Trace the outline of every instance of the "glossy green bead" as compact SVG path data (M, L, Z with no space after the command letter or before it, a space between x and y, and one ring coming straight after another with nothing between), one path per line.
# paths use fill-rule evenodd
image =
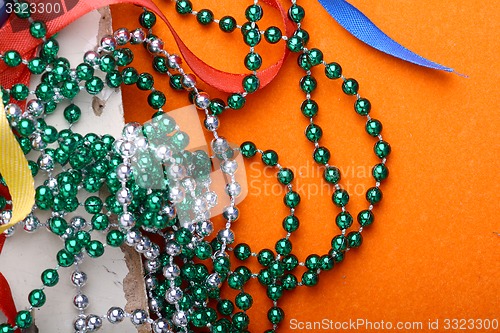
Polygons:
M287 41L287 46L290 51L294 52L298 52L302 50L304 44L301 38L297 36L291 36Z
M294 255L293 254L289 254L283 258L283 262L284 268L286 271L291 271L295 269L298 266L299 262L298 258Z
M182 75L180 74L173 74L175 75L171 75L169 79L169 85L174 89L179 91L184 89L182 85Z
M25 1L16 1L16 3L19 3L19 7L15 6L13 11L14 13L18 18L25 19L29 18L31 16L31 12L29 9L29 2Z
M244 142L240 145L240 149L241 153L244 157L249 158L253 157L257 153L257 149L255 144L253 142L247 141L245 142Z
M275 26L270 26L272 27L267 28L264 33L264 36L267 42L271 44L275 44L280 41L282 37L282 33L280 29L279 28Z
M334 258L333 258L329 255L322 255L320 259L320 269L324 271L327 271L333 269L335 262Z
M301 105L301 111L304 116L308 118L314 117L318 113L319 107L317 103L313 100L311 99L307 99L303 101Z
M254 28L254 29L249 30L244 36L244 41L248 46L253 47L259 44L261 40L261 35L259 30Z
M379 182L386 179L388 177L389 173L389 171L387 167L384 163L379 163L372 168L372 174L375 180Z
M234 309L234 305L230 300L226 299L221 299L217 304L217 310L218 310L220 314L227 316L231 315L233 313Z
M17 326L22 329L26 329L32 326L33 320L32 316L30 312L25 310L22 310L17 313L15 320Z
M90 257L95 258L102 256L104 252L104 245L99 241L97 240L93 240L85 247L87 252Z
M288 15L291 20L296 23L298 23L302 21L303 20L305 16L305 12L304 8L298 5L294 4L289 8Z
M312 66L316 66L322 63L323 59L323 55L322 51L316 48L311 48L307 54L308 57Z
M22 150L25 155L29 153L31 151L31 147L32 148L30 139L27 137L19 137L17 139Z
M122 78L123 82L125 85L129 85L136 84L139 78L139 75L136 69L132 67L127 67L122 70Z
M229 258L225 257L217 257L214 261L214 270L219 273L222 274L226 274L229 272L230 268L230 262Z
M251 295L247 293L243 292L242 292L235 296L235 303L238 308L244 311L250 309L253 304L253 299Z
M235 273L232 274L231 273L227 279L228 285L228 286L233 289L238 290L242 289L242 288L244 284L244 280L239 274Z
M55 286L59 281L59 275L56 269L47 269L42 272L41 276L41 280L44 286L51 287Z
M176 11L180 14L184 15L188 14L192 12L192 5L191 1L187 0L180 0L176 1Z
M4 210L7 204L7 202L6 198L0 195L0 211Z
M278 154L273 150L267 150L262 152L262 156L261 158L264 164L268 166L276 166L278 162Z
M232 326L236 329L240 331L246 329L248 326L250 321L249 317L246 313L242 312L238 312L232 315Z
M230 95L227 100L227 105L232 109L236 110L240 109L244 106L246 101L244 96L240 95L242 94L236 93Z
M275 249L278 254L285 255L289 255L292 250L292 244L289 239L285 238L281 238L283 239L278 240L275 245Z
M55 95L54 89L50 84L43 82L42 82L36 87L35 92L36 96L43 101L48 101L52 99Z
M0 85L0 90L2 97L2 101L4 104L4 105L9 103L10 95L4 87Z
M49 187L43 185L38 187L37 187L35 191L35 202L38 208L43 210L47 210L50 209L52 201L53 201L53 196L52 192Z
M373 205L378 203L382 200L383 194L382 196L382 191L377 187L372 187L366 191L366 199L369 203Z
M234 249L234 253L237 259L242 260L242 261L248 259L251 255L251 250L249 245L245 243L239 243Z
M257 258L259 263L264 266L268 266L273 262L275 258L274 254L271 250L267 249L263 249L258 253Z
M21 56L18 51L12 50L8 50L10 51L6 51L3 55L3 59L6 65L10 67L15 67L21 64L22 60Z
M122 76L120 72L116 70L114 70L109 72L108 72L105 79L108 86L112 88L119 88L123 81Z
M309 33L305 30L300 28L295 31L293 36L300 38L303 47L306 46L310 38Z
M125 236L121 231L117 230L112 230L107 234L106 239L107 244L113 247L118 247L122 245L124 241Z
M76 68L76 74L78 79L83 80L88 80L92 78L94 74L94 68L90 65L86 63L80 63Z
M334 62L326 64L325 67L325 75L330 79L337 79L341 77L342 75L342 68L338 63Z
M30 35L36 38L44 38L47 33L47 27L44 22L40 21L33 21L30 25Z
M359 85L357 81L356 80L352 78L347 78L349 79L345 79L342 85L342 89L345 94L350 95L355 95L357 94L359 89Z
M320 256L315 254L311 254L306 258L305 263L306 268L307 268L310 270L315 270L319 268L321 264L320 261Z
M38 57L36 57L28 61L28 65L27 66L29 70L32 74L36 74L39 75L43 73L45 71L47 64L44 60Z
M164 106L166 102L166 98L164 94L160 91L152 91L148 96L148 104L154 109L159 109Z
M273 278L268 269L262 269L258 274L257 278L259 282L263 285L269 285L272 283L273 279Z
M134 56L133 52L128 48L119 48L121 49L114 50L113 53L113 57L115 60L116 66L118 66L122 67L127 66L133 62Z
M234 271L234 272L239 274L243 279L244 283L246 283L250 280L252 276L252 271L251 273L250 269L245 266L238 266Z
M138 77L137 83L136 83L138 88L141 90L150 90L153 88L154 82L154 78L151 74L147 73L141 73Z
M325 168L323 176L326 182L333 184L337 184L338 182L341 178L340 170L336 167L332 166L329 166Z
M210 101L209 109L212 113L214 115L218 115L222 113L225 109L225 103L223 100L216 98L215 98Z
M104 85L103 80L96 76L93 76L91 79L87 80L85 84L85 88L88 93L92 95L95 95L101 92L104 87Z
M67 252L72 255L76 255L80 253L82 249L82 246L79 241L75 238L70 237L65 240L65 244L64 247Z
M277 175L278 180L281 184L286 185L290 184L294 178L294 174L292 170L288 168L281 168Z
M351 231L353 232L348 233L346 237L350 248L356 248L360 246L361 246L363 239L361 233L356 231Z
M2 323L1 325L0 323L0 333L14 333L14 329L13 328L10 324L6 323Z
M254 22L245 22L241 27L241 29L240 29L243 36L244 37L249 31L253 29L258 29L256 30L260 31L258 25Z
M263 18L263 10L261 6L257 4L255 4L247 7L245 11L245 16L249 22L256 22Z
M145 10L141 14L139 18L139 21L140 25L147 29L149 29L153 27L157 21L156 16L153 12Z
M372 224L374 220L374 216L371 210L362 210L357 216L357 220L359 224L363 227L365 227Z
M337 252L342 252L346 250L347 248L348 243L346 237L343 235L337 235L332 239L331 244L332 249Z
M374 137L378 136L381 132L383 127L380 121L376 119L373 118L368 120L365 126L365 128L368 134Z
M46 42L42 43L40 54L40 56L46 59L46 60L50 60L54 59L57 55L59 51L59 45L57 41L53 38L49 38Z
M236 28L236 20L231 16L225 16L221 18L219 22L219 26L222 31L228 33L234 31Z
M344 212L340 212L336 217L336 224L341 230L346 229L347 229L352 225L353 221L353 219L350 213L346 211L342 211Z
M346 190L342 189L339 189L335 190L332 196L332 200L334 204L340 207L342 207L346 206L349 201L349 195Z
M18 101L22 101L24 100L28 97L29 93L30 92L28 87L26 85L19 83L18 84L14 84L11 89L10 94L12 98Z
M259 69L262 65L262 60L261 56L257 53L253 52L249 52L246 56L244 60L244 64L247 69L251 71L255 71Z
M89 232L83 230L79 230L75 236L78 241L82 246L82 247L86 246L90 243L91 239Z
M354 106L355 112L362 116L364 116L368 115L371 109L371 104L369 100L365 98L358 98L355 103Z
M53 66L53 68L51 72L50 72L53 76L53 81L59 83L69 79L69 67L63 62L61 63Z
M315 162L322 165L327 164L329 160L331 155L329 150L327 148L323 147L320 146L320 147L315 148L313 154L313 158Z
M44 305L46 301L46 296L43 290L41 289L35 289L30 292L28 298L30 305L36 308L40 307Z
M296 216L292 215L287 215L289 216L285 217L282 223L283 229L284 227L285 231L290 232L290 233L296 231L299 227L299 220Z
M284 203L287 207L292 208L293 208L297 207L300 202L300 195L296 192L294 191L290 191L286 193L284 197Z
M209 243L205 241L206 242L201 242L195 249L195 256L201 260L205 260L211 257L212 253L212 249Z
M251 93L256 92L260 85L260 81L259 78L255 75L251 74L252 75L247 75L243 80L243 87L244 89L247 93Z
M317 273L313 271L307 270L309 271L304 272L302 276L302 284L309 287L314 286L318 283L319 279L319 277Z
M374 146L374 151L376 155L380 158L386 158L391 152L391 146L385 141L381 140L377 142L376 142Z
M81 116L81 110L78 106L74 104L70 104L64 109L64 113L63 113L65 120L72 124L76 123L80 118Z
M198 22L203 25L207 25L213 22L214 20L214 15L212 11L208 9L203 9L199 11L196 16Z
M74 81L66 81L65 83L64 81L60 89L61 94L66 98L70 100L77 96L77 95L80 91L80 89L78 83Z
M60 236L64 234L64 233L68 227L68 225L65 219L61 217L53 217L48 220L48 225L51 231L55 234Z
M17 125L17 129L19 133L20 134L26 137L32 134L35 130L35 126L32 120L27 118L24 118L20 120Z
M305 75L307 76L302 77L300 81L300 86L301 90L305 93L309 93L313 92L316 88L317 86L317 82L315 78L310 75Z
M207 319L203 310L199 309L197 310L195 310L189 317L191 322L194 327L202 327L206 326L207 323Z
M168 73L168 69L169 69L168 65L168 61L166 57L164 56L155 56L153 59L153 68L158 72L164 74ZM176 74L179 75L181 74Z
M286 274L288 275L285 275L282 281L283 288L286 290L292 290L296 288L298 284L298 281L295 275L291 274Z
M269 321L273 324L278 324L282 321L284 320L285 314L283 310L279 307L273 307L269 309L267 315Z
M72 265L73 265L75 259L74 256L69 253L65 250L63 249L58 252L56 257L57 257L57 264L63 267L69 267Z
M279 278L283 276L285 272L285 266L281 261L277 260L274 260L269 266L268 270L270 275L274 278Z
M312 68L312 64L310 61L307 53L303 53L299 55L297 59L298 66L302 68L303 70L307 71L311 69Z

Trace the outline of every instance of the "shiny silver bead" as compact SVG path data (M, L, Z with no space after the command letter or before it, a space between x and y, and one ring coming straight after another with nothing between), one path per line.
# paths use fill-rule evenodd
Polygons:
M89 300L87 296L83 294L78 294L74 297L73 302L74 306L79 310L83 310L87 308L89 304Z
M141 133L142 127L138 122L130 122L125 125L122 131L122 135L125 139L129 140L133 140L137 138Z
M204 92L200 92L195 96L194 100L195 104L198 109L207 109L210 104L210 98L208 93Z
M219 122L218 117L211 115L207 115L204 121L204 125L207 130L212 131L217 130L219 127Z
M169 197L172 202L175 203L179 203L183 201L185 197L185 192L181 187L175 186L170 189Z
M44 105L41 100L37 99L31 99L33 100L29 100L26 105L26 111L31 115L35 117L38 117L42 115L44 111L45 108Z
M125 238L125 243L130 246L133 246L138 243L141 239L142 238L140 233L139 231L131 230L132 231L128 231Z
M135 244L135 250L140 253L143 253L147 251L151 248L152 244L152 243L148 237L144 236Z
M227 184L225 189L227 194L233 197L238 197L241 193L241 185L237 182L232 182Z
M188 322L187 316L185 312L183 311L179 311L175 313L174 314L172 319L174 324L174 325L178 326L183 327L187 326Z
M213 226L212 222L208 220L203 220L205 221L201 221L196 224L196 232L197 232L199 236L206 237L210 235L213 231Z
M214 207L217 205L218 197L216 193L212 191L209 191L204 194L204 196L206 201L209 206L213 208Z
M75 263L80 264L83 262L85 257L84 258L84 254L85 253L81 252L79 253L74 256L75 260Z
M173 280L179 276L181 271L180 272L180 268L175 264L171 264L171 265L164 266L163 270L163 274L167 280Z
M83 217L79 216L76 216L72 218L70 222L72 226L76 229L82 229L86 227L87 226L87 222Z
M221 242L225 242L224 241L228 244L232 244L234 242L235 238L235 236L232 230L228 229L223 229L218 232L218 238Z
M144 324L147 320L148 316L146 312L144 310L138 309L133 311L130 318L132 323L137 326Z
M126 158L131 157L136 153L137 149L137 148L134 142L127 141L123 141L119 146L119 151L118 151L121 156L126 157Z
M130 36L130 40L132 44L138 44L144 42L144 41L146 37L145 32L140 28L138 28L133 31L132 31Z
M145 252L144 255L147 259L153 259L157 258L160 254L160 250L158 245L153 243L150 249Z
M164 43L161 39L157 38L150 38L148 43L147 44L147 48L150 53L154 54L160 52L164 47Z
M171 331L167 321L166 320L162 318L163 319L158 319L152 324L153 333L169 333L173 331Z
M171 149L163 145L159 145L155 150L155 157L160 161L167 161L171 159L173 154Z
M239 216L239 210L237 207L233 206L228 206L223 209L223 217L228 221L234 221L238 220Z
M54 160L51 155L46 154L42 154L38 159L37 163L40 168L41 169L47 171L53 170L54 166Z
M176 69L180 67L182 63L182 59L180 56L173 54L168 57L168 67L173 68L171 69Z
M31 145L34 150L39 151L44 150L46 147L47 149L47 144L45 141L44 142L40 133L36 132L31 135Z
M149 300L149 309L154 312L156 312L160 311L160 305L157 299L153 298Z
M85 315L79 315L73 322L73 326L75 330L79 332L84 330L86 327L86 319Z
M84 55L83 59L85 63L86 63L92 66L98 65L100 61L100 57L98 53L94 51L87 51Z
M183 87L187 90L192 90L196 85L196 76L195 78L194 74L185 74L183 77L181 82Z
M125 316L125 313L123 309L119 307L111 307L108 311L106 316L108 321L113 324L116 324L122 322Z
M7 118L12 126L16 126L22 115L22 111L20 107L16 104L12 103L5 105L4 109L6 114Z
M173 287L168 290L167 291L165 298L167 301L168 302L172 304L176 303L183 297L183 293L181 289L177 287Z
M131 35L128 29L126 28L120 28L116 30L113 35L118 45L124 45L128 43L130 41Z
M220 287L222 283L220 276L219 277L218 273L211 273L207 278L205 282L208 286L208 287L213 289L217 288L221 288Z
M153 259L151 260L146 260L145 263L145 269L147 273L155 273L160 269L161 265L159 259Z
M170 219L174 218L176 216L176 212L175 207L170 205L167 205L162 208L162 213L163 215L167 215Z
M35 232L39 227L40 226L40 222L38 218L32 214L31 214L23 221L24 223L24 230L29 233Z
M185 167L184 166L180 164L174 163L167 169L168 177L171 179L176 180L180 180L187 176L187 171Z
M116 48L117 43L114 37L109 35L101 38L100 42L100 46L103 51L108 52L113 52Z
M71 281L74 286L78 287L82 287L86 284L87 280L87 276L85 272L81 271L74 271L71 276Z
M56 190L58 185L57 179L52 177L53 178L50 178L44 182L44 185L48 187L52 190Z
M225 174L232 175L235 173L238 167L238 165L236 161L232 160L226 160L228 161L223 161L221 164L221 169Z
M116 195L116 199L118 202L119 203L123 205L130 203L132 200L132 195L129 189L125 187L117 191Z
M1 212L0 213L0 225L9 223L12 217L12 211L10 210L6 210Z
M116 173L119 180L124 182L128 180L130 177L132 173L132 167L128 165L123 164L119 164L116 170Z
M148 275L145 279L145 284L147 288L147 289L151 290L155 289L158 285L158 280L155 276L151 275Z
M229 144L225 138L223 137L219 137L212 140L211 145L214 152L214 153L218 155L223 154L229 150L230 148Z
M126 212L127 213L122 213L119 217L118 221L121 228L127 229L127 230L135 226L135 218L133 215L133 214Z
M95 331L99 330L102 326L102 320L99 316L95 315L92 314L87 317L86 323L86 327L88 331Z
M63 234L62 233L61 238L66 239L67 239L74 236L75 232L73 228L68 226L65 230Z
M15 226L16 225L12 226L7 229L3 232L3 236L4 234L6 238L12 237L15 234L16 230Z
M166 251L168 255L173 256L180 254L181 250L181 249L180 245L176 242L172 241L168 241L166 245Z

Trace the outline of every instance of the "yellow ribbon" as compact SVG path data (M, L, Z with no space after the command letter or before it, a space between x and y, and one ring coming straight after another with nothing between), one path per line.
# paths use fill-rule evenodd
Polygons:
M5 112L4 106L2 102L2 95L0 90L0 173L3 177L8 187L12 201L12 217L9 223L0 226L0 234L10 227L26 218L27 215L31 213L34 203L35 191L33 178L27 161L9 125Z

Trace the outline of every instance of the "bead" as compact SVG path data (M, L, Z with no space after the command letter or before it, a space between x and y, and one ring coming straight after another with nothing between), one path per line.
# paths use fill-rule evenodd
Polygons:
M100 57L98 53L94 51L87 51L84 55L83 57L84 63L89 65L92 66L98 65L100 60Z
M153 330L153 333L168 333L172 332L166 319L158 319L154 321L152 326Z
M264 266L269 266L274 259L274 255L272 251L268 249L263 249L258 253L257 258L259 263Z
M102 326L102 320L98 315L89 315L86 320L86 326L88 331L95 331L101 328Z
M368 189L366 193L366 200L371 204L376 204L381 201L383 196L381 190L377 187L373 187L369 189Z
M377 182L379 182L386 179L387 178L389 174L389 170L388 169L384 163L380 163L376 165L375 165L372 170L372 174L374 178Z
M68 267L72 265L73 265L75 259L73 255L69 254L66 250L60 250L57 254L57 261L60 266L64 267Z
M319 107L317 103L313 100L312 99L308 99L303 101L301 105L301 111L304 116L309 118L313 117L317 114Z
M249 22L256 22L260 20L263 16L263 10L261 6L256 4L255 4L247 7L245 11L245 16Z
M247 142L243 142L240 146L240 149L241 153L244 157L249 158L255 156L257 149L254 143L249 141L245 141Z
M300 50L299 51L303 49L303 47L308 43L310 36L309 38L309 33L305 30L300 28L295 31L293 36L296 37L297 37L301 40L302 46Z
M291 20L296 23L298 23L302 21L305 16L305 10L301 6L294 4L289 8L288 15Z
M278 161L278 154L273 150L267 150L262 153L262 162L268 166L273 166L277 165Z
M345 251L347 248L347 240L345 236L343 235L337 235L332 239L331 246L333 250L337 252L341 251Z
M151 90L154 84L154 79L152 75L148 73L142 73L138 76L137 83L136 81L137 87L141 90Z
M217 310L223 315L224 315L228 316L232 314L234 310L234 306L232 302L229 300L225 299L221 299L217 304Z
M243 37L244 37L244 41L248 46L253 47L259 44L261 40L261 35L259 30L255 28L253 28L246 32Z
M273 324L279 324L284 319L285 315L284 311L281 308L277 307L273 307L268 311L267 316L269 321Z
M106 83L109 87L114 88L119 88L123 81L122 76L120 72L116 70L115 70L108 72L106 75Z
M297 36L291 36L287 41L287 46L290 51L295 52L299 52L303 47L303 42L301 38Z
M3 59L7 66L11 67L15 67L21 64L22 60L21 56L18 51L12 50L8 50L10 51L6 51L3 56Z
M233 17L229 16L225 16L221 18L219 22L219 26L222 31L228 33L234 31L236 28L236 21Z
M146 311L142 310L143 309L138 309L133 311L130 318L132 323L136 326L139 326L144 324L145 323L146 323L148 317Z
M219 127L219 122L218 117L217 117L213 115L209 115L205 117L204 124L205 128L209 131L214 131L218 129Z
M315 254L312 254L308 256L305 261L305 266L310 270L315 270L319 268L320 266L320 258L319 256Z
M139 22L141 26L147 29L151 29L155 24L157 19L156 20L156 16L153 12L145 10L140 16L139 18Z
M14 333L14 329L13 328L10 324L6 323L2 323L4 324L0 324L0 333Z
M45 61L42 59L38 57L35 57L28 61L28 66L27 66L29 70L32 74L36 74L39 75L43 73L44 72L47 65Z
M309 60L313 67L314 66L321 64L323 60L323 55L322 51L316 48L311 48L313 49L310 49L307 55Z
M21 329L25 329L30 328L33 322L33 318L30 312L25 310L22 310L17 313L15 320L16 325Z
M346 237L350 248L355 248L359 247L362 243L362 237L361 233L356 231L353 231L346 235Z
M116 324L122 322L125 316L125 313L123 309L119 307L113 307L109 309L106 316L109 322L113 324Z
M230 108L236 110L240 109L244 106L246 101L244 97L240 94L236 93L235 94L231 94L228 98L227 103Z
M329 183L333 184L337 184L340 179L341 179L340 171L337 167L331 166L329 166L325 168L324 173L324 179Z
M302 281L303 285L308 286L313 286L317 284L319 279L319 277L317 273L309 270L305 272L304 272L302 276Z
M102 243L100 241L96 240L93 240L85 247L89 256L93 258L101 257L104 252L104 247Z
M342 207L346 206L349 200L349 196L347 192L343 189L338 189L333 193L332 198L334 204L340 207Z
M374 137L376 137L381 134L382 129L382 125L380 121L376 119L372 118L367 121L365 128L368 134Z
M214 15L212 11L208 9L203 9L199 11L196 16L198 22L203 25L207 25L213 22L214 18Z
M107 244L113 247L118 247L122 245L124 241L124 234L118 230L112 230L107 234L106 238Z
M291 208L295 208L300 202L300 196L297 192L293 191L290 191L286 193L284 197L284 203L287 207Z
M52 99L55 95L53 87L49 84L43 82L36 86L35 93L37 97L38 98L43 101L46 102Z
M31 306L38 308L44 305L46 301L46 296L43 290L41 289L35 289L30 292L30 293L28 297L29 302Z
M12 98L18 101L22 101L26 99L28 97L29 93L29 89L26 85L18 83L13 85L10 92Z
M114 70L116 66L116 62L113 56L109 55L104 55L103 57L102 55L99 65L100 70L106 73L108 73Z
M359 224L363 227L365 227L373 223L374 219L374 216L371 210L362 210L357 216L357 220Z
M159 38L155 36L151 35L150 35L146 41L147 42L146 47L148 51L152 54L155 54L161 51L164 47L164 42Z
M103 51L108 52L112 52L116 49L117 43L114 37L112 36L107 35L107 36L102 37L100 41L100 46ZM101 57L101 61L102 63L102 59Z
M295 269L298 265L299 263L298 259L295 255L291 254L289 254L283 258L283 261L284 267L286 271L291 271Z
M311 125L308 125L305 131L306 138L310 141L313 142L318 142L322 136L323 133L321 127L313 123L309 124Z
M77 294L73 299L73 305L79 310L84 310L88 307L89 303L89 300L87 296L83 294Z
M348 95L356 95L359 89L359 85L358 83L355 79L349 78L343 82L342 87L343 92Z
M245 243L239 243L234 249L234 253L237 259L242 260L242 261L248 259L251 255L251 250L249 245Z
M77 105L73 104L69 104L64 110L64 117L70 124L74 124L75 123L79 120L81 116L81 112L80 108Z
M278 173L277 177L279 182L284 185L287 185L291 183L294 177L294 174L292 170L287 168L282 168Z
M311 75L307 75L303 77L302 77L300 81L300 86L301 90L305 93L310 93L314 91L316 89L317 85L317 81Z
M131 36L130 43L134 45L134 44L138 44L143 43L146 37L146 36L144 32L141 28L138 28L131 32Z
M325 66L325 75L330 79L337 79L341 77L342 75L342 67L337 63L333 62L326 65Z
M94 73L94 68L90 65L86 63L82 63L77 66L76 71L77 78L81 80L88 80L92 78Z
M371 104L369 100L364 98L358 98L355 103L354 108L356 112L357 113L362 116L364 116L368 115L371 109Z
M391 146L385 141L381 140L377 142L376 142L374 146L374 151L376 155L380 158L386 158L391 152Z
M210 104L210 98L207 92L200 92L195 96L194 101L194 103L198 109L207 109Z
M260 81L259 79L256 75L252 75L254 74L246 76L243 80L243 87L246 92L251 93L256 92L260 85Z
M184 75L181 82L182 82L182 86L188 91L194 89L196 85L196 77L192 74L188 74Z
M12 126L17 126L17 122L21 119L22 114L22 110L21 109L17 104L11 103L6 105L5 104L4 110L8 119Z
M85 88L88 93L92 95L95 95L101 92L104 87L104 85L103 80L96 76L93 76L91 79L87 80L85 84Z
M236 221L239 217L239 209L235 206L228 206L223 209L223 217L228 221L232 221L232 222Z
M297 217L293 215L288 215L290 216L285 217L282 223L283 228L288 232L293 232L297 230L299 226L299 221Z
M298 282L296 277L292 274L287 274L283 279L283 288L286 290L292 290L297 287Z
M192 5L191 1L187 0L177 0L176 3L176 11L180 14L184 15L188 14L192 12Z
M253 52L249 52L251 53L248 53L244 60L244 64L247 69L251 71L255 71L259 69L260 68L262 64L262 60L261 56L257 53Z
M276 242L275 249L278 254L284 255L288 255L292 250L292 244L288 239L284 238L282 238Z
M152 91L148 96L148 103L152 108L157 110L164 106L166 102L166 98L164 94L162 92L158 91Z
M353 219L350 213L348 212L340 212L336 217L336 225L342 230L347 229L352 225Z
M298 56L297 61L298 65L304 70L307 71L311 69L312 67L312 65L307 54L308 53L303 53Z
M234 241L235 237L233 231L232 231L229 229L222 229L224 230L220 230L217 237L218 237L219 241L224 242L228 244L232 244Z
M121 46L126 44L130 41L131 35L128 29L126 28L119 28L114 32L113 37L114 37L117 44Z
M330 158L330 153L328 149L324 147L316 147L313 153L313 158L315 161L317 163L322 165L327 164Z
M271 26L265 30L264 36L267 42L268 42L271 44L275 44L280 41L282 37L282 33L280 29L279 28L275 26Z

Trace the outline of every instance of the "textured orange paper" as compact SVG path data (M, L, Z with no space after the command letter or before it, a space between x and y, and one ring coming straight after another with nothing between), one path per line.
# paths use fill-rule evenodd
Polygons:
M311 35L310 47L318 47L324 51L326 61L336 61L343 65L345 77L355 77L360 83L360 94L373 102L372 116L382 121L384 138L391 143L393 151L388 160L391 177L381 186L385 198L374 210L377 221L363 232L364 242L361 248L348 252L345 260L331 271L321 274L319 284L313 288L299 288L279 301L287 318L280 326L279 332L301 331L296 324L326 320L337 322L362 319L373 322L423 322L423 331L429 331L428 322L439 320L439 331L445 331L445 319L500 319L500 276L499 159L500 123L498 115L500 75L498 33L500 19L495 1L447 1L350 0L392 37L417 53L467 74L469 78L425 69L392 58L370 48L349 35L314 0L300 0L307 12L303 26ZM280 164L294 168L302 201L297 211L302 227L290 238L302 261L308 253L325 254L329 249L332 236L339 232L333 221L339 210L330 202L331 188L323 184L319 169L312 161L312 146L302 134L309 121L301 115L299 107L304 97L297 84L304 72L296 66L296 55L288 58L277 79L263 90L251 96L242 110L225 112L221 117L220 133L236 144L250 139L263 149L274 149L280 154ZM351 193L350 210L353 214L367 206L363 192L372 185L371 168L377 161L372 151L374 140L364 132L364 119L353 112L354 99L341 93L341 81L328 81L319 67L312 70L320 85L312 97L321 105L317 121L325 131L322 141L332 151L332 163L339 166L343 173L342 185ZM265 247L274 248L275 241L285 235L280 222L287 213L273 173L266 171L256 159L247 165L249 196L239 205L242 217L234 226L238 242L248 242L255 252ZM157 1L180 35L198 56L216 68L234 72L245 72L242 60L248 51L239 32L224 35L216 25L201 27L193 16L182 17L174 12L174 1ZM254 293L254 306L249 310L252 332L261 332L271 327L264 315L271 304L257 281L252 281L250 291ZM217 18L233 14L241 25L244 21L244 8L253 1L193 0L194 9L211 8ZM124 91L127 120L146 121L152 114L145 101L147 94L128 86ZM129 6L113 7L114 27L136 28L141 9ZM156 75L156 87L167 94L168 111L189 104L186 93L171 91L166 76ZM279 59L280 47L263 42L255 48L264 57L264 67ZM134 64L141 70L152 72L151 57L139 46ZM177 52L174 42L162 23L153 30L165 40L166 50ZM265 18L258 24L262 29L279 22L277 12L265 6ZM201 83L200 87L214 96L226 97Z

